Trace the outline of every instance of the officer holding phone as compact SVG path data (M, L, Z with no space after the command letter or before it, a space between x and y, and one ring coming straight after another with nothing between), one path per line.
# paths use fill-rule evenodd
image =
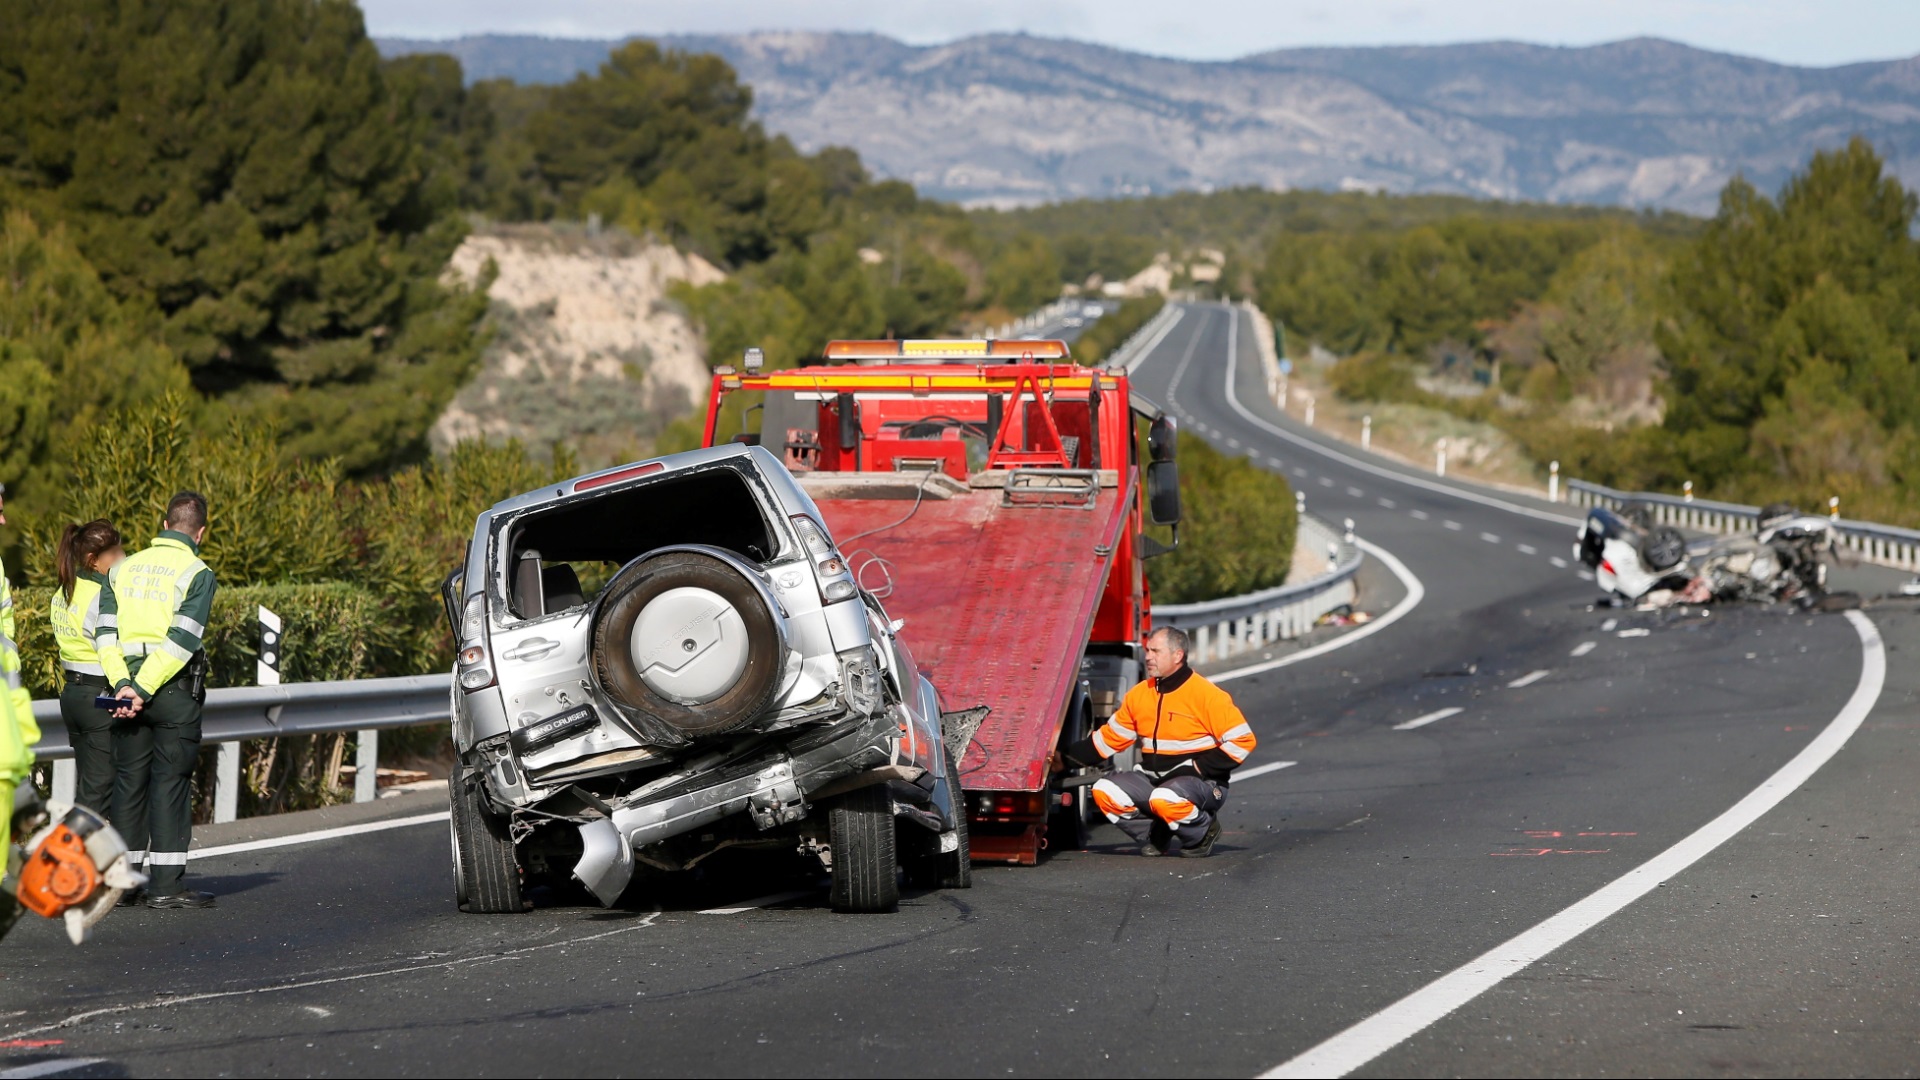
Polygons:
M185 889L183 882L191 834L193 777L200 746L205 673L203 642L216 588L213 572L198 556L207 531L207 502L199 493L183 492L169 500L163 530L149 547L112 567L101 595L93 642L108 671L123 661L129 676L113 689L123 707L114 710L113 747L116 776L110 818L129 846L131 863L144 853L150 879L146 903L153 908L198 908L214 906L211 894Z

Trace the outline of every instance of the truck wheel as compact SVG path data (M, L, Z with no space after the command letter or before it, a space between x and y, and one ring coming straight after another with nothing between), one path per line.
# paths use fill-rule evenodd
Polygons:
M697 552L672 552L628 564L608 586L592 632L592 659L602 687L620 704L658 718L687 736L723 734L760 716L778 691L784 651L782 628L760 593L739 571L720 558Z
M834 911L854 913L885 913L897 910L899 894L895 823L891 795L883 784L851 791L837 800L828 814L832 860L830 899Z
M461 911L478 914L520 913L527 909L522 895L521 875L507 823L486 810L478 776L458 776L449 784L451 836L458 906Z

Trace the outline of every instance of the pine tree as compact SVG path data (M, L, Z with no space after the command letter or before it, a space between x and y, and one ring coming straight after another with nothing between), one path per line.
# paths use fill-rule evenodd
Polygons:
M422 452L426 430L478 356L473 332L485 299L442 287L438 277L464 229L433 157L420 148L426 121L412 96L389 85L356 6L344 0L17 0L6 14L0 46L0 181L21 201L67 223L79 248L120 301L157 312L162 341L185 363L198 390L280 424L290 455L338 455L353 471L380 467Z

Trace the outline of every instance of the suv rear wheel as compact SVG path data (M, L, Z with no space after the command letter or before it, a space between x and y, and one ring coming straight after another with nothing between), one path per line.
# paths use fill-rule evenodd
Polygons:
M449 783L451 836L457 900L461 911L478 914L518 913L527 910L522 891L521 874L507 822L487 811L479 775L458 775Z
M888 913L898 909L899 890L895 824L891 796L885 785L875 785L849 792L837 800L829 812L829 841L832 857L830 899L834 911L857 913Z
M782 628L758 589L724 559L698 552L671 552L639 560L623 569L608 586L593 629L593 662L602 686L619 703L662 720L686 736L723 734L763 714L779 689L783 658Z

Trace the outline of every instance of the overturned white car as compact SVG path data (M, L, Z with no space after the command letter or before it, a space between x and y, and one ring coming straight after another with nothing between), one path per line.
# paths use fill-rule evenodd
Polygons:
M937 697L877 599L857 585L813 501L773 455L757 447L729 444L602 471L502 502L479 516L464 566L448 579L444 597L457 644L452 735L461 763L450 783L453 855L460 908L470 912L521 912L528 884L579 881L604 905L616 903L641 865L665 872L685 870L725 847L758 846L808 853L830 868L835 909L885 912L897 906L899 868L917 885L962 888L970 882L966 822L954 765L965 745L944 744Z

